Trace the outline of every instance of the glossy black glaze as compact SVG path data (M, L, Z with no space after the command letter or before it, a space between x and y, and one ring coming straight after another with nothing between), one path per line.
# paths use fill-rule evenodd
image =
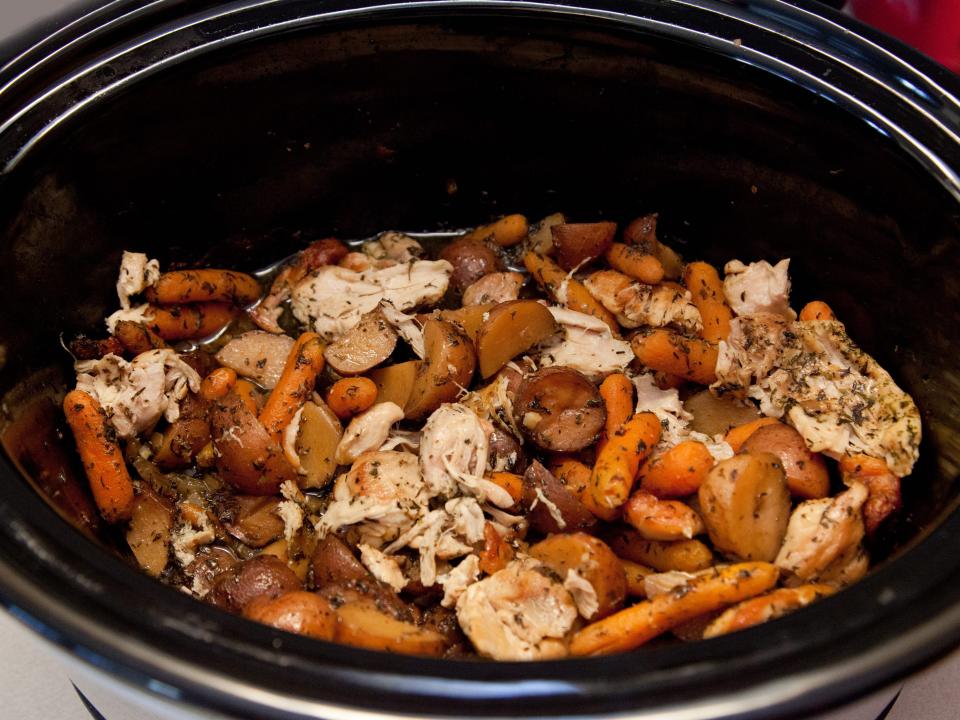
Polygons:
M95 329L115 301L112 289L120 250L136 248L168 261L217 263L250 269L285 254L317 235L360 237L385 227L413 230L466 226L509 211L538 216L561 209L576 218L628 220L641 212L660 211L664 238L687 256L712 260L792 257L796 299L827 299L858 340L916 397L925 417L924 456L908 486L908 514L876 549L892 559L853 589L767 627L696 645L655 647L613 658L528 665L433 661L381 655L284 636L208 608L145 578L62 522L5 460L0 505L0 594L54 639L142 686L152 678L188 700L255 716L334 716L337 706L422 714L479 715L636 713L695 706L707 717L804 713L886 683L951 647L960 635L957 485L960 382L957 378L958 284L957 81L917 55L835 14L826 17L770 0L746 3L594 1L588 4L456 3L393 4L290 2L277 5L117 2L0 69L0 307L0 338L7 351L0 386L5 393L38 369L49 369L24 396L34 396L69 371L57 349L57 334ZM87 72L57 88L57 81L80 68Z

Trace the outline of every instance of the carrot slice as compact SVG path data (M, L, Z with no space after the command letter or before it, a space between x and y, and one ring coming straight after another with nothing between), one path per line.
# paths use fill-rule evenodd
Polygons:
M324 368L324 344L316 333L308 332L301 335L296 341L286 362L283 372L259 416L260 421L274 440L281 442L283 431L313 391L317 376Z

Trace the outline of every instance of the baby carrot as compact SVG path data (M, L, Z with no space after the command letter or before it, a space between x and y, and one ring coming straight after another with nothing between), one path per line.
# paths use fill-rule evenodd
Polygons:
M703 328L701 335L704 339L715 343L725 339L729 334L732 311L725 299L722 282L715 268L710 264L703 262L692 262L686 265L684 272L684 282L692 297L692 301L699 311L703 322Z
M689 440L681 442L666 452L651 459L640 468L639 475L641 489L660 498L674 498L687 496L696 493L715 463L713 457L703 443Z
M769 425L779 424L779 421L774 418L766 417L761 418L730 429L727 433L724 439L731 447L735 453L740 451L741 447L752 434L762 427Z
M149 320L146 327L165 341L176 340L197 339L210 336L232 321L236 313L230 306L222 303L198 303L192 305L152 306L148 312Z
M371 380L364 377L343 378L333 384L327 392L326 401L331 410L341 419L349 418L370 408L377 401L377 385Z
M103 517L110 522L128 519L131 515L134 498L134 488L120 448L115 441L112 429L108 427L106 417L98 401L82 390L73 390L64 397L63 406L67 421L73 433L89 482L94 499Z
M662 428L660 421L654 413L644 412L635 415L612 434L599 452L592 472L590 489L595 505L607 511L602 517L608 520L610 515L614 515L629 498L639 466L650 453L660 438Z
M829 305L821 301L813 301L806 304L802 309L799 315L800 321L823 320L835 320L836 317Z
M233 389L244 405L253 415L257 415L260 411L260 395L255 385L247 379L238 379Z
M606 422L605 431L608 436L612 434L633 415L633 384L627 376L621 373L613 373L603 380L599 387L599 392L604 404L606 412Z
M652 255L644 252L637 247L620 243L613 243L607 252L605 256L611 267L634 279L647 284L657 284L664 278L664 269L659 259Z
M614 335L619 335L619 326L614 316L598 301L591 295L583 284L573 278L569 278L564 270L547 257L528 251L523 260L525 267L542 287L556 300L572 310L591 315L604 321L611 329Z
M308 332L301 335L295 342L281 375L258 418L272 438L279 443L284 430L296 413L313 391L317 376L324 368L324 344L316 333Z
M230 368L224 367L219 367L209 373L202 381L200 389L200 394L201 398L207 401L215 400L223 397L234 388L237 381L237 375L235 371Z
M115 337L128 352L134 355L138 355L149 350L164 348L168 347L164 340L146 326L140 323L125 320L117 321L114 333Z
M171 304L202 302L223 302L236 306L250 305L260 297L261 289L255 278L245 273L218 269L197 269L163 273L155 284L146 290L146 297L150 303Z
M687 338L673 331L661 328L635 335L631 343L635 355L643 365L651 369L677 375L700 384L709 385L717 379L715 370L718 356L717 346L701 338Z
M476 228L465 235L463 239L474 239L482 241L489 240L502 247L508 247L518 244L528 236L528 222L525 216L518 214L513 214L504 217L490 224Z

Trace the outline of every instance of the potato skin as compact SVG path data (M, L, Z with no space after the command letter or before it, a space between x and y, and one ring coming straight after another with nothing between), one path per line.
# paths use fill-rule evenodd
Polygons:
M781 423L763 426L751 434L741 447L742 452L758 453L763 452L771 453L779 457L786 475L787 485L792 495L807 499L825 498L829 493L829 474L822 455L810 451L803 438L796 429Z
M559 326L548 309L534 300L515 300L497 305L489 311L487 318L480 327L476 337L476 345L481 376L487 378L497 372L516 356L521 355L559 331Z
M552 535L529 548L529 554L549 567L561 577L565 578L569 570L574 570L594 587L598 602L598 610L588 619L596 620L608 615L621 607L625 601L627 589L625 572L621 561L603 541L581 532L562 535Z
M544 533L555 533L572 532L595 525L596 519L574 495L539 462L533 461L523 476L523 486L522 505L527 511L527 517L532 527ZM562 526L554 516L550 508L540 497L541 493L554 506L564 522Z
M417 366L412 389L404 410L406 419L423 419L444 403L454 401L463 388L469 387L476 365L476 353L472 343L460 329L451 323L431 318L424 323L425 360Z
M454 269L450 279L451 286L459 293L485 275L502 270L504 266L497 253L482 241L469 238L460 238L446 245L439 253L440 258L451 263Z
M446 637L431 629L398 619L380 609L373 600L362 598L349 601L337 609L338 621L336 640L352 646L405 654L437 656L443 654L449 643Z
M592 444L603 430L606 417L604 406L598 390L587 378L577 371L564 367L548 367L525 377L518 388L514 401L514 419L535 445L543 449L556 452L573 452Z
M275 598L288 592L301 589L300 581L292 570L280 559L271 555L259 555L233 567L217 576L207 597L208 601L221 608L233 612L241 612L254 600L262 596Z
M281 484L286 481L296 481L296 475L278 444L269 436L265 428L246 406L234 391L211 404L211 423L217 456L217 467L219 475L241 492L252 495L273 495L278 493Z
M288 632L324 640L332 640L335 636L337 624L337 615L329 602L316 594L300 590L296 590L277 597L261 596L250 602L243 610L244 617Z
M280 503L279 497L232 495L225 500L219 518L230 534L251 547L260 548L279 538L284 532L284 521L275 513Z
M398 339L398 334L388 322L381 311L377 308L363 316L356 327L326 347L324 354L327 363L338 373L345 376L359 375L382 363L394 352Z
M617 225L613 222L597 222L595 223L565 223L551 227L552 241L558 264L565 270L570 271L584 262L603 255L610 247L616 235Z
M714 546L719 550L735 557L747 560L771 561L776 557L785 536L791 507L789 494L782 465L778 457L770 453L743 453L718 463L710 472L698 492L701 515Z
M327 585L348 583L359 581L372 580L372 575L360 562L346 544L338 537L331 533L317 542L311 561L315 587L322 587Z

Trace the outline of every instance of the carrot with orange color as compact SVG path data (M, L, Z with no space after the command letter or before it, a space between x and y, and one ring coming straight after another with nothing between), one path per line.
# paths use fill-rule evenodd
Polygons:
M661 498L677 498L691 495L698 490L715 463L712 455L704 444L697 441L687 440L679 443L669 450L651 459L640 468L639 475L640 486L644 491Z
M485 479L489 480L508 493L515 503L519 503L523 495L523 477L517 474L508 472L497 471L492 472L485 476Z
M326 401L331 410L341 419L350 418L368 409L376 402L378 390L376 384L368 378L362 377L354 377L341 379L333 384L327 392Z
M647 576L657 573L654 569L632 561L620 558L620 562L624 570L627 586L627 595L633 597L646 597L645 579Z
M144 324L131 321L121 320L116 323L114 335L126 351L134 355L138 355L149 350L166 348L168 346L163 339Z
M635 246L628 245L621 243L613 243L606 253L605 257L610 266L631 278L647 284L657 284L664 278L664 269L659 259Z
M798 315L801 321L826 320L836 320L835 314L827 303L820 301L811 301L804 306Z
M305 332L297 339L289 355L282 373L259 416L259 420L273 439L280 443L283 431L313 391L317 377L324 367L324 345L317 333Z
M159 306L151 306L146 315L148 319L146 324L148 329L164 340L178 340L197 339L210 336L231 322L238 312L227 304L210 302L189 305Z
M724 439L731 447L735 453L739 452L745 442L751 435L762 427L766 426L779 424L778 419L767 417L761 417L756 420L731 428L727 433Z
M707 639L734 632L763 623L799 609L836 592L837 588L824 584L811 584L790 588L782 588L742 602L726 610L708 625L703 634L703 638Z
M619 335L619 326L614 316L598 301L591 295L583 284L571 277L559 266L547 257L528 251L523 258L525 267L550 296L572 310L591 315L605 322L615 335Z
M483 241L491 241L501 247L508 247L518 244L527 237L529 228L527 218L519 214L512 214L504 217L490 224L479 227L466 234L462 239L467 239Z
M687 338L673 331L662 328L636 334L631 342L632 349L640 362L648 368L678 376L708 386L716 380L715 370L718 357L718 350L716 345L700 338Z
M576 656L603 655L632 650L666 631L698 616L718 610L764 592L774 586L778 578L777 567L769 563L752 562L734 564L697 577L675 590L637 604L585 627L574 635L570 644L570 654Z
M568 491L575 496L588 511L598 517L607 517L611 519L616 516L616 512L596 504L591 489L591 483L592 469L581 462L565 456L555 456L548 465L553 476L560 480Z
M233 390L237 395L245 406L253 415L257 415L260 411L260 393L256 386L248 380L242 378L237 380Z
M604 519L611 519L628 499L633 487L638 468L659 440L662 428L659 418L652 412L643 412L635 415L612 434L599 452L592 472L590 489L595 506L605 511Z
M201 398L207 401L215 400L223 397L235 387L237 380L237 374L233 369L225 367L219 367L210 372L201 382L200 391Z
M623 520L634 527L644 539L667 542L689 539L706 531L702 518L691 508L679 500L663 500L642 490L633 494L624 506Z
M145 292L149 303L174 304L204 302L222 302L241 307L253 303L260 297L261 289L256 279L248 274L234 271L218 269L196 269L163 273L155 284Z
M701 314L703 329L700 335L706 340L716 343L728 337L732 318L732 311L726 301L723 290L723 284L716 269L710 264L703 262L691 262L685 266L683 280L692 297L692 301Z
M625 375L621 373L613 373L605 378L599 387L599 392L605 407L606 413L605 430L608 436L615 432L619 427L629 420L633 413L633 397L634 387L632 381Z
M484 547L480 554L479 566L482 572L490 575L504 568L513 559L515 554L513 549L490 522L485 522L483 531Z
M114 438L115 434L108 425L105 413L96 399L84 391L74 389L65 396L63 406L67 421L73 433L88 479L94 499L103 517L110 523L130 518L134 501L134 488L121 450Z

